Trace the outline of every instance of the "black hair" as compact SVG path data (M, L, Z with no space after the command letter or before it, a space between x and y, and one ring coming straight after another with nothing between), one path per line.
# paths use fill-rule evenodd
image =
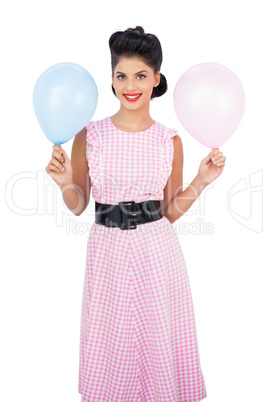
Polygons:
M155 74L159 71L162 63L162 48L159 40L154 34L145 33L143 28L140 26L136 26L136 28L129 28L124 31L118 31L112 34L109 40L109 45L111 53L111 57L112 73L114 73L114 69L121 57L132 57L136 56L141 58L147 65L153 69ZM151 99L163 95L167 90L167 82L165 76L160 72L160 82L158 86L153 88ZM113 93L116 95L113 85L112 86Z

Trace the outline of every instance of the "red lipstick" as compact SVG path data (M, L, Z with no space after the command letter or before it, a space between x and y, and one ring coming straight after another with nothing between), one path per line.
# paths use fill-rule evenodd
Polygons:
M134 94L123 94L126 99L130 102L134 102L138 100L142 94L141 93L138 93Z

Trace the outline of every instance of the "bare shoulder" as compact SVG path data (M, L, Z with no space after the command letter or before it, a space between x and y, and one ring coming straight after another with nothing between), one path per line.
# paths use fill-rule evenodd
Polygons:
M75 176L82 172L88 172L88 165L86 157L86 152L87 142L86 138L87 134L86 126L80 132L76 134L73 142L71 159L74 172Z
M173 137L173 141L174 153L173 163L183 162L183 146L181 137L178 135L177 135Z
M81 131L76 134L74 138L73 145L74 146L78 148L86 149L86 142L87 130L85 126Z
M85 126L80 132L76 134L73 141L72 150L72 159L81 158L85 160L86 160L86 152L87 140L86 142L87 130Z
M178 147L182 147L182 140L180 136L179 135L175 135L173 138L173 142L175 148L175 146Z

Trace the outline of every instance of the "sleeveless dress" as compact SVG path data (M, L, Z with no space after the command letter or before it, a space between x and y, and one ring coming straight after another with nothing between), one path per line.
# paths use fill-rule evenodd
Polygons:
M177 234L169 220L164 215L160 220L138 225L136 229L122 230L118 227L108 227L93 223L88 238L81 315L79 364L79 383L78 390L81 395L81 402L198 402L207 396L200 362L194 311L187 270ZM173 137L179 133L174 129L170 129L157 122L145 131L139 132L125 132L116 128L109 117L87 124L87 147L86 151L93 198L100 203L117 204L121 201L163 200L164 196L163 191L172 169L173 153Z

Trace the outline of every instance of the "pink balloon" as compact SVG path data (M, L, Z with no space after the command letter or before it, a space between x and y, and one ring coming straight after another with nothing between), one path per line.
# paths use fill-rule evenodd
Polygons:
M175 112L179 120L183 126L192 136L203 144L211 148L216 148L222 146L233 133L239 124L242 118L245 106L245 94L241 82L234 72L225 66L217 63L201 63L192 67L185 71L179 79L175 87L173 96Z

